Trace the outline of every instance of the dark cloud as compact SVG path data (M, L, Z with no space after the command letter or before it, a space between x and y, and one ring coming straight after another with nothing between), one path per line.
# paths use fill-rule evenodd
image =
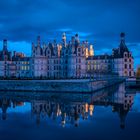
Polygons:
M105 48L110 49L116 45L117 48L119 41L119 32L126 32L126 36L127 42L132 44L136 44L140 42L140 20L139 16L140 10L140 0L134 0L133 1L127 0L111 0L113 1L107 0L5 0L0 2L0 40L6 38L11 41L16 42L24 41L26 42L30 42L35 40L37 35L40 34L43 40L52 40L53 38L57 38L57 40L60 40L62 32L66 31L68 35L69 40L71 35L77 32L81 35L81 40L88 40L94 44L95 44L95 48L101 49Z
M0 27L1 31L0 40L5 36L9 37L9 39L14 40L30 40L34 36L39 33L44 35L49 33L53 30L54 31L63 28L70 28L74 31L81 32L85 32L92 33L95 37L106 38L110 38L113 34L113 36L118 35L119 32L124 31L129 35L132 41L139 39L140 31L139 27L140 23L139 16L140 9L138 5L140 4L138 0L130 1L126 0L122 1L118 0L119 1L101 0L88 0L84 1L78 0L37 0L6 0L4 1L0 1Z

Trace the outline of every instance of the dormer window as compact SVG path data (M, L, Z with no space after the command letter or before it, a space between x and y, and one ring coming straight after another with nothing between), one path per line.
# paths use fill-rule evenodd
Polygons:
M124 57L128 57L128 55L126 51L124 54Z

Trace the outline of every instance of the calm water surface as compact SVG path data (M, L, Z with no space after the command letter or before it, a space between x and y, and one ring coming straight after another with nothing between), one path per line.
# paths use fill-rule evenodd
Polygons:
M49 93L35 93L9 92L5 93L0 91L0 140L12 140L16 139L23 140L59 140L85 140L103 140L101 139L110 140L133 140L140 140L140 92L134 90L132 91L125 88L124 84L122 84L117 86L91 94L87 94Z

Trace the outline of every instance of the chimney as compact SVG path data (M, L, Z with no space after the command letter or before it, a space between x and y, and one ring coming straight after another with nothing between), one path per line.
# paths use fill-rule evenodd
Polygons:
M3 42L3 51L7 51L7 39L4 39Z
M37 39L37 46L40 47L41 46L40 43L40 36L38 36Z

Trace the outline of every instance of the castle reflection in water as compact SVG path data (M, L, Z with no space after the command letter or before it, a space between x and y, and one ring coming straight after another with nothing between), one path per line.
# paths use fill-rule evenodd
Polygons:
M125 127L125 120L128 113L131 108L134 101L135 92L128 93L125 88L125 84L120 84L120 85L91 94L87 94L81 93L82 94L74 93L42 93L23 93L19 92L9 93L0 93L0 106L1 110L2 110L0 114L3 120L6 120L8 116L8 108L14 108L17 106L24 106L26 102L29 102L31 106L31 118L35 118L37 125L39 125L41 120L41 119L48 118L52 120L58 120L60 121L55 121L64 126L67 124L73 125L77 127L78 125L79 127L80 120L86 120L92 117L94 117L94 112L97 106L111 106L112 108L112 112L117 112L120 119L120 127L123 128Z

